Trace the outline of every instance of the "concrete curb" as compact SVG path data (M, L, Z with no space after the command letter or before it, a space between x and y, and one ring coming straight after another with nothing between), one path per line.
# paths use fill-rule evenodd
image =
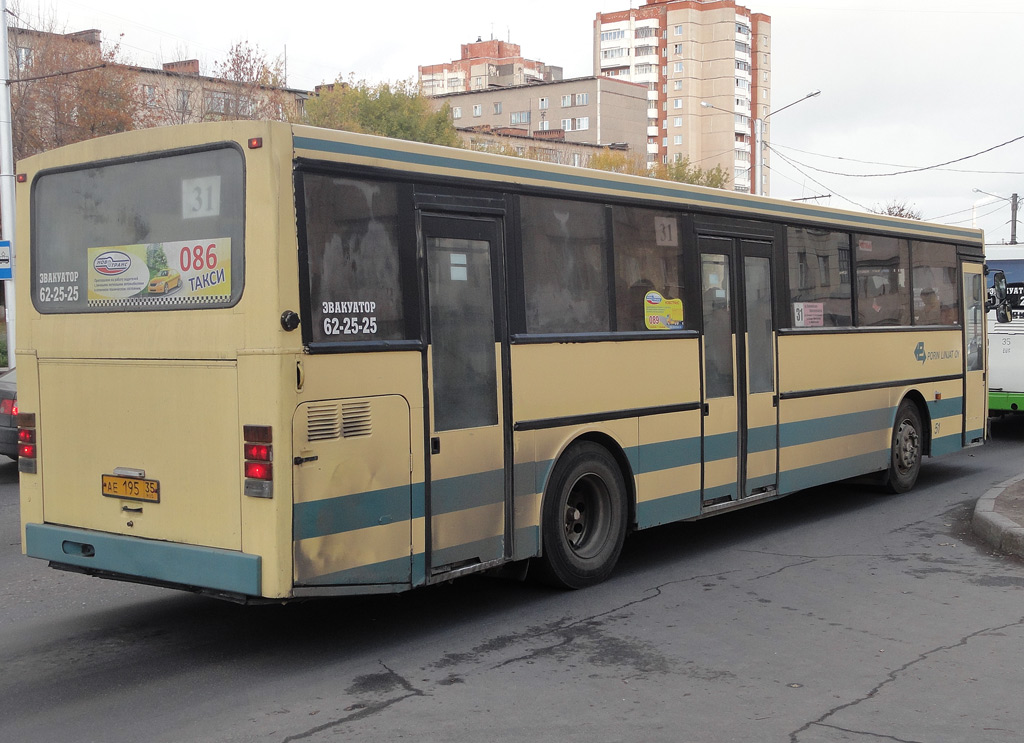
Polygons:
M990 489L977 501L972 520L973 531L992 547L1004 552L1024 556L1024 526L998 512L997 499L1007 489L1024 480L1024 473L1010 479Z

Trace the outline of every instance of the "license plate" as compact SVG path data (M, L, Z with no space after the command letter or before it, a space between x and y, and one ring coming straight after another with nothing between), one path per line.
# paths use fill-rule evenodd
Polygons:
M102 479L102 492L104 496L157 503L160 501L160 492L159 481L127 476L103 474Z

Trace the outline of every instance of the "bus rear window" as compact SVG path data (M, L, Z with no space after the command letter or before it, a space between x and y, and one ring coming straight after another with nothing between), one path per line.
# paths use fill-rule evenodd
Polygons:
M37 178L32 192L32 300L40 313L101 312L233 306L241 295L244 273L244 165L240 151L227 145L216 149L46 173Z

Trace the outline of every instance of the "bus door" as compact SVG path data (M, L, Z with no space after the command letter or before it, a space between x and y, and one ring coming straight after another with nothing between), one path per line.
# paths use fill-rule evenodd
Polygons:
M421 219L422 244L427 266L428 354L425 372L428 405L426 534L427 576L447 576L456 571L502 560L510 552L510 479L506 476L509 453L505 433L506 412L504 403L508 365L503 357L504 319L502 296L501 249L502 219L493 217L436 216L424 214Z
M982 264L962 262L963 271L965 308L965 347L964 434L963 445L983 441L988 409L985 374L986 341L985 337L986 313L985 305L986 295Z
M776 380L774 304L772 300L771 241L766 239L699 235L703 323L704 395L703 507L723 506L747 497L775 494L777 486L778 401Z

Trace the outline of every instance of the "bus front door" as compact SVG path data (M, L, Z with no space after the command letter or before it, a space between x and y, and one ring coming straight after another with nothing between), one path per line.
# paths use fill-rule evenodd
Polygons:
M704 382L703 501L704 509L730 505L746 497L774 495L777 489L778 412L775 355L774 305L772 299L771 244L770 240L713 235L699 235L703 325Z
M429 581L497 562L510 554L509 531L509 490L504 399L503 324L500 260L502 223L498 218L423 215L421 219L422 243L426 259L429 338L426 379L428 405L428 482L426 502L426 574Z

